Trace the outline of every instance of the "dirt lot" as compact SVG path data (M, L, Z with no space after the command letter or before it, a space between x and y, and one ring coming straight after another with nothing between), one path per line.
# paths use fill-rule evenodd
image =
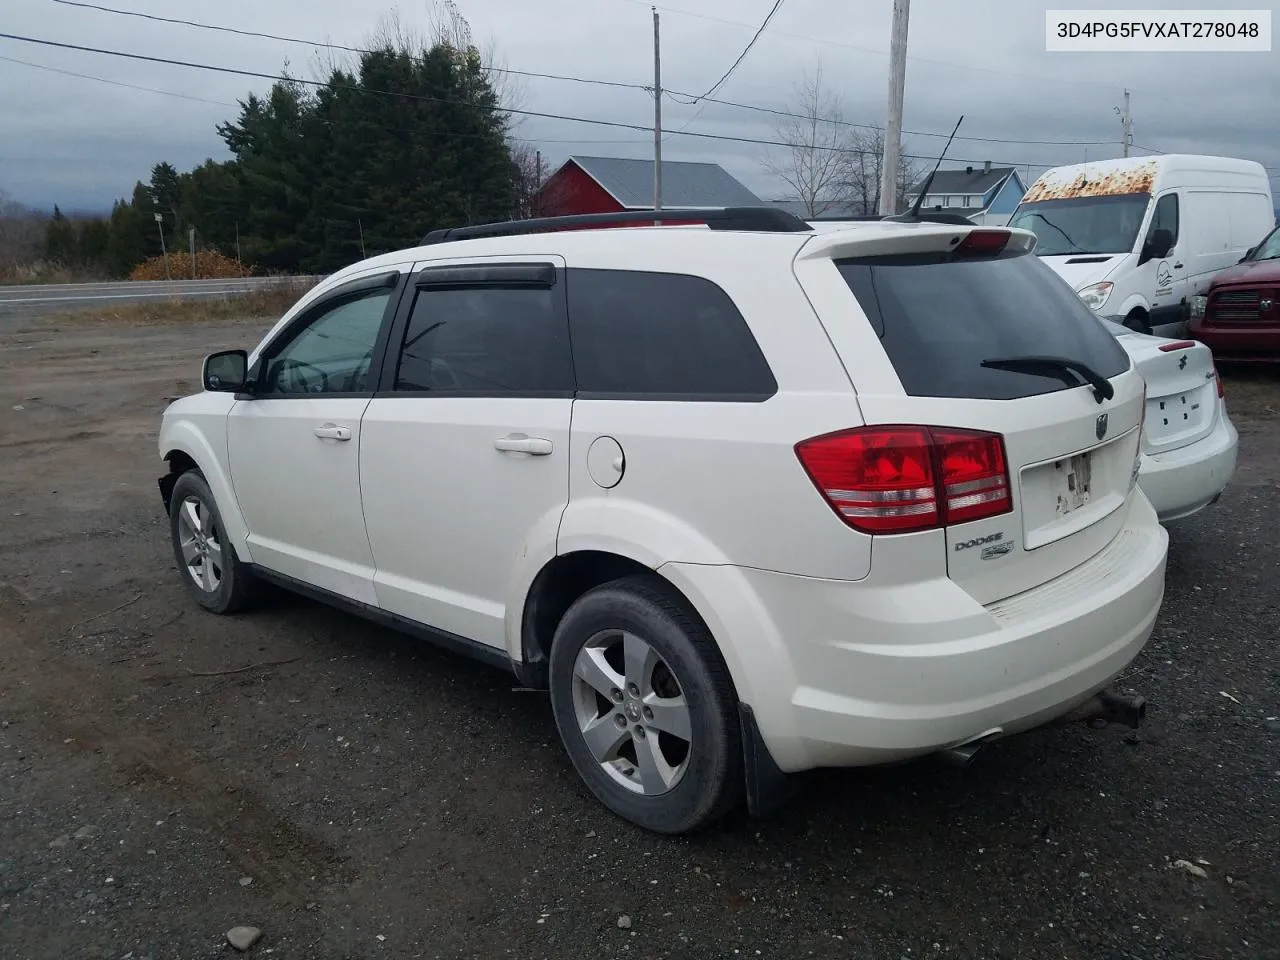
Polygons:
M193 390L204 351L254 341L262 324L129 327L32 321L0 333L0 954L3 958L196 958L226 955L225 930L246 923L265 931L253 953L291 958L542 957L1143 958L1280 958L1280 618L1276 613L1280 567L1280 373L1228 374L1228 394L1242 437L1242 466L1220 505L1173 529L1167 600L1153 640L1127 680L1150 700L1150 725L1139 735L1078 727L1044 730L995 746L965 772L927 763L886 770L818 773L800 799L770 821L741 817L692 840L655 839L609 816L589 798L561 753L544 696L514 691L512 678L301 600L281 597L265 609L230 621L199 613L184 595L172 565L157 491L154 437L164 397ZM1169 864L1181 858L1205 871L1203 879Z

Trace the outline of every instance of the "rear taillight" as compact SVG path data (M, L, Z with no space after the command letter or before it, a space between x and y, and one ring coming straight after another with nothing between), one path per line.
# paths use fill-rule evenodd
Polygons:
M1012 510L1009 477L1002 436L987 432L923 426L878 426L843 431L806 440L795 446L800 462L831 507L850 526L866 533L902 533L975 520Z
M1177 341L1172 341L1160 345L1158 349L1163 352L1171 352L1177 350L1193 348L1196 346L1196 342L1189 340L1179 340Z
M1219 371L1214 367L1214 376L1216 384L1217 395L1220 399L1225 397L1224 387Z

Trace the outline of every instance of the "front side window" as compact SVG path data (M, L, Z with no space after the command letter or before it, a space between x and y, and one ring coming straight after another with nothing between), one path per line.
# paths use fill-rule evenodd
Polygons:
M1150 199L1146 192L1113 196L1081 197L1024 203L1019 206L1008 224L1010 228L1029 230L1037 236L1036 254L1043 256L1129 253L1133 251Z
M1179 217L1178 198L1176 194L1169 194L1160 198L1156 205L1148 235L1152 239L1156 230L1167 230L1172 238L1172 243L1176 245L1178 239Z
M265 360L258 393L266 395L290 395L363 392L370 389L372 360L378 336L391 295L391 290L383 288L362 295L342 299L330 307L324 308L289 338L282 348L272 350Z
M399 358L395 384L396 391L428 392L479 395L561 395L573 392L573 377L567 331L555 291L549 287L482 286L456 288L424 287L417 292Z

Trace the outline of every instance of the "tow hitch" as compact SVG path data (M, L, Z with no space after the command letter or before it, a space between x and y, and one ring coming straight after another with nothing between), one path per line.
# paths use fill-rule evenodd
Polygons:
M1146 703L1143 697L1134 695L1123 695L1108 691L1102 691L1063 717L1062 723L1100 720L1107 724L1114 723L1138 729L1145 719Z

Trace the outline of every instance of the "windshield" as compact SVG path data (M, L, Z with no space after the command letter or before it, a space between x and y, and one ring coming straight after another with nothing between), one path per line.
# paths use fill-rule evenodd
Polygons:
M1008 225L1012 228L1026 229L1037 235L1037 255L1103 254L1132 252L1150 197L1146 192L1115 196L1085 197L1024 203L1018 207Z
M1271 232L1258 246L1249 258L1250 261L1257 261L1273 259L1280 259L1280 226Z

